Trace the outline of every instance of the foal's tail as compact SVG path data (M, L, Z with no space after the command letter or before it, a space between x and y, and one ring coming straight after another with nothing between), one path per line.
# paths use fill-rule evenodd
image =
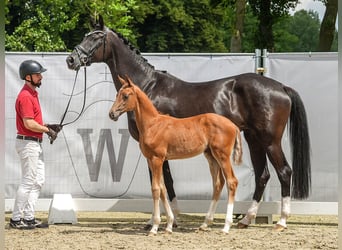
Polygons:
M309 132L306 113L304 105L299 95L296 91L289 87L283 87L291 99L292 104L291 107L291 111L289 121L289 129L291 142L292 158L292 168L293 172L292 179L292 197L298 199L305 199L309 197L311 186L311 165L310 154L311 156L310 143Z
M235 141L233 154L233 158L234 164L239 165L242 163L242 144L240 131L237 127L236 130L236 136Z

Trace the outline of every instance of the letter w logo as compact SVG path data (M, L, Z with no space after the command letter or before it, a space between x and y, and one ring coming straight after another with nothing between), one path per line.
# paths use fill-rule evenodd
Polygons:
M94 131L91 129L77 129L77 133L81 136L83 142L84 150L90 178L91 182L97 182L98 180L104 148L106 142L110 164L112 177L113 182L120 182L125 158L127 150L129 135L128 129L119 129L119 133L122 135L121 140L118 158L117 162L116 159L112 137L111 129L101 129L96 153L95 162L94 160L93 153L91 145L90 134Z

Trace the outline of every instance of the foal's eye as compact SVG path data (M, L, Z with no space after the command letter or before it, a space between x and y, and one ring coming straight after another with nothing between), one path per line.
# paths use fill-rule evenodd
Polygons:
M123 100L127 101L126 100L128 99L129 95L128 94L124 94L123 96Z

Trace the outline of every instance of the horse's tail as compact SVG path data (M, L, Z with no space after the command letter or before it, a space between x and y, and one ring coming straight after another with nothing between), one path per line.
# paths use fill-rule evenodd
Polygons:
M240 131L237 127L236 130L236 136L235 141L233 154L233 158L234 164L239 165L242 163L242 144Z
M310 158L311 154L309 132L306 113L304 105L299 95L296 91L289 87L283 87L291 99L292 104L289 122L289 129L291 142L292 160L292 169L293 173L292 178L292 197L298 199L305 199L309 197L311 186L311 162Z

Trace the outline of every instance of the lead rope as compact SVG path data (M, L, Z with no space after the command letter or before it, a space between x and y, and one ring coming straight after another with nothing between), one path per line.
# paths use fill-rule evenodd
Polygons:
M75 87L78 74L78 69L76 72L75 78L72 91L67 105L64 113L61 120L59 125L63 126L62 127L73 123L77 121L80 118L84 111L86 100L86 81L87 83L86 74L86 67L84 67L84 90L83 105L81 110L77 117L72 121L64 124L63 123L64 120L69 108L71 100L72 99Z

